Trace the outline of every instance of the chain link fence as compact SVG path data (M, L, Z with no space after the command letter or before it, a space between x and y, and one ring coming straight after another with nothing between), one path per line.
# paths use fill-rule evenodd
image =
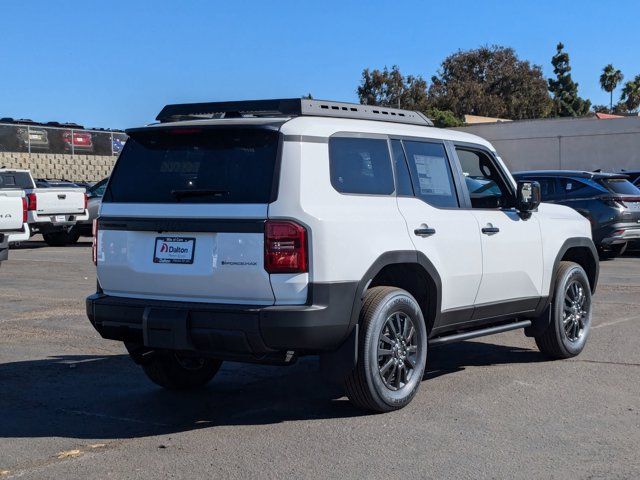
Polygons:
M125 133L114 131L89 130L81 128L65 127L55 127L49 126L12 123L0 123L0 152L45 153L75 155L85 155L116 156L120 153L128 137Z

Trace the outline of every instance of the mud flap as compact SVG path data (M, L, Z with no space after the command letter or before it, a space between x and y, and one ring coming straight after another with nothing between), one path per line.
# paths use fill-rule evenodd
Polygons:
M531 320L532 324L524 329L525 336L530 337L534 337L542 335L551 323L551 319L552 307L553 303L551 302L545 308L540 316Z
M146 308L143 317L142 327L143 329L143 342L145 347L176 350L192 350L193 346L189 336L188 328L189 314L188 310L170 309Z
M328 381L335 383L342 383L346 376L353 371L357 363L358 357L358 338L359 326L357 323L348 337L337 351L320 354L320 367L323 377Z

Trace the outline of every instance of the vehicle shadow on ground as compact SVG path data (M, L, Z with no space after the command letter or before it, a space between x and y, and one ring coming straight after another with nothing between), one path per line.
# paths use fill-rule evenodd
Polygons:
M92 241L90 240L81 239L77 243L64 246L65 247L51 247L43 241L26 241L11 245L10 250L30 250L44 248L87 248L92 246Z
M343 395L342 389L321 379L317 357L306 357L290 368L225 363L215 379L206 388L191 392L170 392L157 387L148 381L140 368L132 363L127 355L103 356L65 356L29 361L0 364L0 438L61 437L95 439L118 439L151 436L222 425L254 425L278 423L288 421L362 416L366 414L352 406ZM537 352L484 343L467 342L460 344L440 347L430 352L428 379L457 372L468 366L539 361L543 358Z

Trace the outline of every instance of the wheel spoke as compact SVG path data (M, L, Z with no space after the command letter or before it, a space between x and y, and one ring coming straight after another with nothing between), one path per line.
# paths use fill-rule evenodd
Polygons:
M392 365L394 365L394 358L390 359L380 368L380 374L384 376L385 372L387 372Z
M389 356L393 355L393 351L391 349L387 349L380 347L378 347L378 356Z
M389 338L389 337L384 334L381 334L380 339L381 341L390 345L393 345L393 340Z
M398 331L395 326L394 321L397 317L397 314L396 314L387 322L390 328L392 334L397 337L398 335Z

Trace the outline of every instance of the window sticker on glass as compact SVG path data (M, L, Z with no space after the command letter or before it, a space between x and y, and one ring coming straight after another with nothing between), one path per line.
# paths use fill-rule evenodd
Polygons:
M568 182L566 185L566 189L567 191L572 190L572 183Z
M443 157L430 156L414 154L414 161L416 166L421 194L444 195L448 196L452 194L451 188L448 176L448 171Z

